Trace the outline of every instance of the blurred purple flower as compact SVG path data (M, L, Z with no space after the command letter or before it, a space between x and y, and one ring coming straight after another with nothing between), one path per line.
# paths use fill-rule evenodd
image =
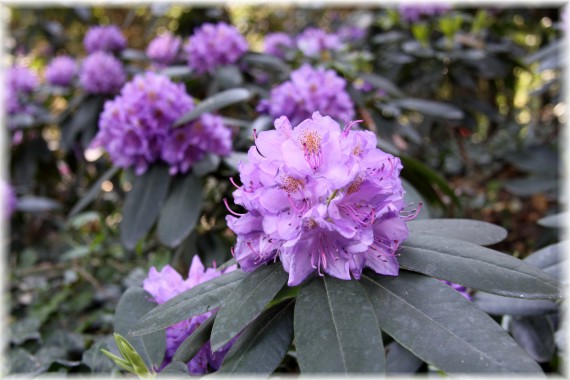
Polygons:
M69 86L77 74L78 70L78 66L74 59L68 56L61 56L53 59L48 66L45 73L46 80L49 84L59 86L65 87Z
M155 303L162 304L177 295L202 283L218 277L222 274L230 272L236 269L236 265L229 267L223 271L219 271L213 268L205 268L197 254L193 259L189 271L188 279L184 280L180 274L168 264L161 271L157 271L155 267L150 268L148 276L143 282L143 289L151 294ZM196 330L214 312L208 312L170 326L166 330L166 349L165 358L159 370L163 368L170 363L176 351L182 342ZM190 374L199 375L207 373L209 367L215 371L220 367L223 359L233 342L233 341L218 351L212 353L209 341L203 345L198 353L187 364Z
M0 180L0 195L2 199L3 205L3 209L1 214L4 220L8 220L11 216L15 210L17 205L17 199L13 189L6 181Z
M242 269L247 272L279 257L284 268L289 274L288 285L297 286L314 272L325 273L344 280L359 279L364 267L369 267L379 274L397 275L399 268L396 252L399 246L409 235L405 220L415 217L402 209L404 192L399 176L402 166L399 159L376 148L377 136L369 131L355 131L350 128L357 122L352 122L343 129L331 118L315 112L310 119L305 120L294 128L285 116L275 120L275 130L260 132L248 153L248 162L239 163L241 185L233 194L235 203L243 206L248 212L238 217L226 215L228 226L238 235L234 254Z
M218 24L205 23L192 34L184 46L184 50L187 56L189 66L198 73L213 72L217 67L236 62L248 49L248 44L246 40L239 32L236 28L223 22L216 23Z
M221 118L206 113L197 120L178 128L173 128L173 124L183 115L193 109L195 101L186 93L184 84L173 83L168 77L150 72L137 76L123 87L120 94L114 100L106 102L99 121L99 131L90 147L104 146L116 166L125 168L133 166L137 175L144 173L150 164L161 158L172 166L169 171L173 174L186 172L195 161L200 159L208 152L224 155L231 153L231 131L223 125Z
M125 82L126 76L122 63L111 54L100 51L87 56L83 62L80 72L80 84L84 90L92 94L113 94L119 91Z
M278 32L276 33L270 33L265 36L264 43L264 52L275 56L280 58L284 58L286 50L294 47L294 41L289 35L285 33Z
M444 280L439 280L442 282L448 285L457 291L467 299L471 301L472 299L470 296L467 288L461 285Z
M90 28L86 34L83 41L86 51L91 54L98 51L113 52L121 51L126 48L127 42L120 29L114 25L107 26L95 26Z
M30 94L38 88L39 84L37 75L29 68L22 66L13 66L7 70L6 77L7 77L6 98L6 107L8 115L13 115L19 113L26 113L31 111L26 99Z
M404 4L399 7L399 11L401 19L407 22L415 22L419 21L423 17L428 17L437 15L441 15L447 13L451 8L451 6L444 4L428 4L408 5Z
M353 86L354 88L363 92L369 92L373 90L374 88L374 86L370 83L362 79L358 78L353 82Z
M337 50L342 46L340 39L337 35L330 34L319 28L306 28L296 39L297 46L303 53L305 56L317 58L325 51Z
M356 42L363 39L366 35L366 30L362 28L352 25L354 26L343 26L338 30L337 34L341 41L346 42Z
M153 39L149 44L146 50L147 56L154 62L163 65L169 65L177 60L180 49L182 43L182 39L170 33L165 33Z
M309 117L315 110L345 122L354 116L354 106L348 94L345 90L346 81L337 75L335 71L322 68L316 69L305 63L303 66L291 73L291 79L272 89L269 99L261 102L258 111L268 113L275 118L282 116L288 117L292 123L296 124Z

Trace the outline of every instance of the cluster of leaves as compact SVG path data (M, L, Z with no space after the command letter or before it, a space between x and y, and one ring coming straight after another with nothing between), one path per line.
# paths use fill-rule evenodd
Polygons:
M558 70L559 33L548 27L533 31L510 22L515 13L506 9L497 12L458 10L431 19L427 25L401 23L394 10L354 11L352 22L366 27L367 37L351 45L349 50L320 57L316 63L336 71L348 81L348 90L365 125L379 135L379 147L402 158L406 201L427 204L418 221L410 224L412 236L399 256L403 272L398 278L383 278L368 272L361 283L318 278L296 289L284 286L286 275L279 265L266 266L246 277L242 272L229 273L155 308L140 286L148 266L170 264L184 268L196 253L207 263L229 260L231 242L224 220L223 198L232 194L228 178L237 173L237 164L251 145L253 132L271 128L272 118L258 113L254 106L308 58L298 54L283 59L249 51L236 64L223 66L211 75L198 75L180 64L162 68L161 73L185 84L188 92L200 100L196 108L175 123L186 123L206 112L218 112L234 131L232 155L222 158L209 154L186 175L169 176L167 167L155 164L142 176L114 167L106 158L86 160L84 151L97 131L99 115L108 96L84 95L79 87L66 91L45 86L35 95L43 111L15 122L25 138L11 149L11 177L19 195L18 212L12 220L10 265L13 269L11 361L13 372L102 372L117 371L101 352L104 348L126 370L142 375L150 374L164 358L164 327L194 315L221 308L181 346L171 367L160 373L186 372L184 365L208 339L217 348L240 334L220 372L257 372L269 374L274 371L411 373L429 370L425 363L446 372L539 371L538 367L477 305L497 319L502 316L516 342L541 364L556 359L553 340L531 338L551 336L558 327L555 281L527 264L546 269L561 260L539 252L526 263L478 246L497 243L505 237L501 228L476 223L429 219L433 216L450 216L454 206L460 215L460 199L444 175L496 174L509 164L532 177L504 182L505 189L523 197L547 191L555 201L558 179L555 139L560 124L556 118L528 138L521 138L522 125L516 121L515 91L521 72ZM150 32L174 19L156 9L146 12L109 10L106 17L124 19L130 46L120 57L130 75L145 71L149 61L142 50L152 35L136 36L137 27ZM101 10L80 8L51 15L55 21L42 22L38 31L55 48L79 54L79 38L69 41L62 25L98 23ZM185 38L203 20L228 19L221 9L190 10L178 14L178 33ZM559 76L531 95L541 98L539 111L559 101ZM479 290L474 305L430 277L449 280ZM554 41L542 51L510 41L521 30L536 36L544 44ZM14 38L27 49L37 40L31 28L14 29ZM527 11L532 20L547 16L547 12ZM418 326L402 325L402 315L410 316ZM540 300L502 299L522 295ZM133 323L140 319L135 337L131 335ZM370 84L374 91L362 91L362 82ZM445 352L433 351L433 346L447 346ZM447 347L449 336L455 336L453 348ZM495 148L482 152L483 142ZM123 336L114 343L113 331ZM481 330L490 338L480 341ZM31 11L14 9L21 16ZM497 111L506 103L509 112ZM35 16L50 13L37 10Z

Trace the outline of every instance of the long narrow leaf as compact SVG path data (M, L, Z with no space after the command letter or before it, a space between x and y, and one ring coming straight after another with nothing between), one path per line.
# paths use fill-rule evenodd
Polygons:
M505 239L507 235L507 231L501 227L487 222L464 219L432 219L428 220L414 220L407 223L410 230L410 234L413 236L417 233L447 237L462 240L476 244L485 246L495 244Z
M432 278L403 271L397 277L381 276L374 273L364 274L361 282L377 312L381 328L398 342L423 360L446 372L453 373L542 373L540 366L525 353L501 326L476 306L450 287Z

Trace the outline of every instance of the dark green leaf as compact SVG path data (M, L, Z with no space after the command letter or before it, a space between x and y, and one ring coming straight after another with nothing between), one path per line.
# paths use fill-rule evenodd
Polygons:
M193 164L192 171L193 174L198 177L202 177L207 174L214 172L218 167L220 163L221 159L218 155L211 153L207 153L201 160Z
M378 315L381 328L398 342L423 360L447 373L542 373L541 369L495 321L452 288L435 279L401 270L398 277L383 276L372 273L365 274L361 281Z
M114 331L125 338L141 356L148 368L157 367L161 365L164 358L166 347L166 337L164 331L157 331L143 337L133 337L128 334L134 322L138 320L144 315L155 308L156 304L150 301L151 296L141 288L137 287L130 287L123 295L119 301L115 312L114 323Z
M558 169L559 158L557 152L546 146L533 146L522 150L507 154L505 158L510 164L523 171L534 173L541 175L551 173L555 175Z
M509 328L513 337L524 350L535 360L539 362L548 362L554 354L555 349L554 330L548 318L543 315L539 315L512 319Z
M429 206L422 196L415 187L405 179L401 178L402 186L406 193L404 197L404 203L407 204L413 203L417 207L420 203L424 204L421 211L416 218L416 220L431 219L431 214Z
M287 281L288 275L280 264L262 266L257 269L238 284L230 294L226 302L219 311L212 330L211 339L211 345L213 352L220 349L241 331L263 311L266 306L274 297Z
M64 126L62 127L61 147L64 152L70 148L74 141L76 136L83 131L86 130L97 127L100 114L104 104L105 97L101 96L89 96L79 107Z
M405 374L410 375L416 373L423 363L424 362L397 342L394 341L386 346L386 355L387 373L390 374L404 375Z
M538 193L542 193L556 190L558 187L558 180L549 178L534 176L530 176L528 177L520 178L509 180L504 182L504 186L506 190L516 195L521 196L530 196Z
M179 246L195 227L201 212L202 202L202 189L200 181L192 175L187 175L183 177L179 177L174 180L169 194L159 216L157 227L157 235L161 242L170 247L174 247Z
M555 244L550 245L539 250L526 257L523 261L539 268L558 279L562 279L562 269L566 260L563 260L563 252L567 252L570 248L570 241L566 240Z
M217 374L246 373L268 376L277 368L286 354L293 339L293 318L294 302L285 302L267 310L241 333L229 351L224 360Z
M464 115L462 110L450 104L428 100L412 98L405 98L394 100L393 103L400 107L405 109L417 111L425 115L453 120L459 120L463 119Z
M290 67L281 59L275 56L269 54L251 53L252 52L246 54L240 59L243 61L253 65L263 66L265 68L286 72L290 71Z
M93 185L79 200L74 206L67 217L71 218L81 211L88 205L95 200L97 196L101 191L101 185L106 181L110 180L120 169L119 167L112 167L106 171Z
M125 60L134 61L146 61L149 59L148 58L144 51L143 51L136 49L129 48L124 50L121 53L121 58Z
M41 321L36 318L28 316L20 320L14 321L10 326L10 342L16 345L20 345L27 340L31 339L36 340L41 340L41 335L39 331L41 325Z
M562 212L564 213L560 213L544 217L538 220L538 224L544 227L562 229L565 225L566 227L566 220L568 220L569 214L568 212Z
M236 171L238 171L238 166L239 162L247 162L248 158L246 153L238 152L232 152L230 155L223 158L224 162L229 166Z
M301 287L297 300L295 315L295 338L298 361L302 373L373 373L385 371L385 359L381 334L374 308L359 281L346 281L327 276L314 279Z
M504 297L483 292L477 292L473 298L473 302L481 309L489 314L496 315L528 316L533 315L541 315L547 313L556 311L559 307L555 302L544 300L535 300L519 299L508 297Z
M222 89L226 89L233 88L237 87L243 84L243 76L239 68L235 65L225 65L219 67L216 71L215 75L215 79Z
M47 370L46 365L39 360L24 349L18 347L8 352L8 357L9 373L13 374L20 373L24 373L28 376L32 376L41 372Z
M236 270L203 283L176 296L153 310L140 319L131 330L131 335L144 335L163 329L176 323L194 316L221 307L230 290L246 277L246 274L240 270Z
M384 90L387 94L395 96L400 97L404 95L400 89L390 80L380 75L376 74L370 74L364 74L360 75L361 79L369 83L378 89Z
M82 359L82 363L89 367L93 372L100 373L109 373L115 368L113 362L106 357L101 351L101 349L108 349L108 345L112 343L112 341L114 345L114 341L112 336L108 336L108 337L97 340L89 349L83 352Z
M175 122L174 126L177 127L185 124L196 119L204 113L211 112L232 104L249 100L253 96L252 92L243 88L235 88L218 93L206 99L197 105L194 109L183 116Z
M152 165L147 172L136 178L133 184L132 190L127 194L123 208L123 218L120 225L121 239L126 248L133 249L136 245L139 239L145 235L150 229L156 220L168 191L171 177L166 166Z
M35 213L47 212L57 210L61 208L61 204L54 200L44 197L28 195L18 197L17 206L17 210L24 212Z
M188 370L188 365L183 362L173 360L173 361L164 368L157 374L157 378L165 377L169 379L185 377L189 377Z
M173 357L173 360L186 363L190 361L195 356L205 343L209 340L213 325L216 318L217 312L215 312L207 319L180 344Z
M533 299L544 299L553 300L559 297L559 284L553 277L534 267L509 255L473 244L456 239L425 235L416 235L406 240L398 258L401 268L425 274L430 276L460 284L467 287L509 297Z
M182 65L178 66L173 66L167 67L159 71L160 74L173 78L179 79L186 78L191 76L192 72L191 68L187 65Z
M424 234L453 238L484 246L498 243L505 239L507 235L507 231L501 227L487 222L464 219L432 219L428 220L414 220L407 223L411 236L413 236L419 233Z

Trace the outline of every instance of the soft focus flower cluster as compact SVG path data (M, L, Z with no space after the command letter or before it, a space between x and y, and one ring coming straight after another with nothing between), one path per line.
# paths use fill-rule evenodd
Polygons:
M6 109L8 114L11 115L19 113L27 113L30 109L29 104L25 98L38 88L39 84L37 75L30 69L26 67L17 65L8 69L6 73L7 82L6 93Z
M271 90L270 98L261 102L258 108L259 112L267 112L274 118L285 116L290 119L292 123L296 124L309 117L314 111L318 111L329 116L345 121L352 119L354 115L354 104L345 89L346 81L337 75L335 71L322 68L314 68L308 64L305 64L298 69L292 72L290 80L279 85Z
M439 15L444 14L452 8L448 5L442 4L426 4L408 5L404 4L399 7L399 12L401 19L407 22L415 22L420 21L423 17L427 17Z
M151 41L146 50L146 55L154 62L160 65L168 65L174 63L178 58L179 51L182 44L182 39L170 33L164 33Z
M154 302L160 305L177 295L202 283L218 277L222 274L230 272L236 269L235 265L221 271L211 268L205 268L198 256L194 256L189 271L188 277L185 281L176 270L167 265L159 272L153 266L143 284L144 290L151 294ZM208 312L170 326L166 330L166 349L165 358L159 371L170 363L176 351L182 342L196 330L214 312ZM200 375L219 368L226 354L231 347L233 340L221 349L213 353L208 340L194 357L187 364L189 373L193 375Z
M53 59L50 63L46 69L45 73L45 77L47 82L52 85L66 87L70 86L78 71L78 66L74 59L69 56L61 56Z
M100 51L109 52L116 52L124 50L127 46L127 42L119 27L112 25L106 26L95 26L90 28L86 34L83 41L85 50L89 53L92 53Z
M307 28L297 37L296 42L298 48L302 51L305 56L312 57L319 57L324 51L336 50L341 47L341 40L337 35L328 33L321 29L317 28Z
M102 51L98 51L87 56L83 62L79 78L82 88L86 91L92 94L114 94L120 90L126 80L126 74L120 61L111 54Z
M1 214L2 218L5 220L9 219L16 208L17 204L17 199L14 191L10 184L0 179L0 197L2 200L2 206L3 208Z
M169 164L171 174L187 172L193 163L203 158L208 151L220 155L225 155L231 153L231 130L225 127L220 117L209 114L204 114L196 120L180 127L173 128L174 122L194 108L194 101L185 91L184 84L175 84L168 77L150 72L137 76L123 87L120 94L114 100L106 102L99 121L99 132L91 144L93 148L103 146L109 154L115 165L125 168L133 166L137 175L144 173L150 164L160 159Z
M264 52L275 56L280 58L284 58L287 50L294 47L294 41L290 36L285 33L279 32L274 33L270 33L265 36L264 43Z
M189 38L187 42L184 46L184 50L187 55L188 65L198 73L212 72L217 68L224 65L234 63L248 50L248 44L246 40L239 32L236 28L223 22L220 22L216 24L206 23L199 27Z
M248 272L279 257L284 268L289 274L288 285L298 285L314 272L323 273L342 279L359 279L364 267L369 267L379 274L397 275L399 268L396 252L401 243L409 236L405 220L414 217L403 211L404 192L399 176L402 166L399 159L376 148L377 142L376 135L369 131L351 130L354 121L343 129L333 119L315 112L310 119L305 120L294 128L285 116L275 120L275 130L260 132L248 153L248 161L239 163L241 185L233 194L235 203L244 207L248 213L236 217L229 214L226 218L228 225L238 236L234 254L242 269Z

